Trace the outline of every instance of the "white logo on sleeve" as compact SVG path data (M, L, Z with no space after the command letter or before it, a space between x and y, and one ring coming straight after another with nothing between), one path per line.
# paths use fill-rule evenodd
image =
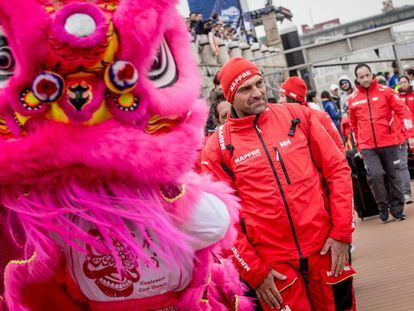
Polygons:
M238 248L232 247L231 250L232 251L235 258L240 264L242 268L244 268L248 273L251 269L251 268L240 255L237 249Z
M222 150L226 149L223 130L224 125L221 125L218 130L219 142L221 150Z

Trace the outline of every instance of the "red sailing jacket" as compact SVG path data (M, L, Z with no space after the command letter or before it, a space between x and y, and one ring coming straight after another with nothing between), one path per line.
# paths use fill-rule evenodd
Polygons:
M414 116L414 91L410 85L410 89L408 91L404 92L400 89L399 91L399 95L405 103L410 110L410 111Z
M228 117L228 122L212 135L203 150L202 159L202 171L211 173L215 179L227 181L233 186L241 200L241 218L238 229L238 238L232 250L242 277L254 288L260 285L269 272L274 263L305 258L320 251L329 236L337 240L350 243L353 230L352 187L349 168L345 158L321 124L308 108L294 104L270 105L263 114L237 118ZM330 193L329 198L330 208L324 206L323 187L319 173L326 180ZM300 118L300 123L293 132L294 136L289 136L292 132L293 122L295 118ZM298 112L292 115L291 110Z
M392 123L394 112L400 120L407 120L411 121L411 116L406 106L399 96L391 88L378 84L375 79L369 89L357 85L357 91L352 94L348 100L351 125L356 139L358 150L366 149L370 149L395 145L399 145L396 129L392 127Z
M403 144L408 138L412 137L412 131L405 131L404 127L402 123L399 118L395 115L394 116L394 122L393 126L394 126L397 133L398 137L399 144ZM399 95L405 104L411 115L411 119L412 119L414 106L414 91L413 93L410 86L410 90L408 92L404 92L400 90L399 91Z
M329 114L323 111L315 110L311 109L311 113L314 114L319 121L331 137L342 153L345 153L346 150L344 144L340 135L335 125L329 115Z
M398 117L398 116L394 114L391 125L396 134L398 144L400 145L404 143L408 138L402 122L401 121Z

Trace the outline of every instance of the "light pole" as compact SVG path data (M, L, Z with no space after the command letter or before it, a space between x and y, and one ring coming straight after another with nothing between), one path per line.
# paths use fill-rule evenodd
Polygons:
M238 6L240 11L241 25L241 29L244 33L246 40L247 41L248 41L248 37L247 32L245 26L243 12L244 14L243 8L241 4L241 1L239 0L237 0Z

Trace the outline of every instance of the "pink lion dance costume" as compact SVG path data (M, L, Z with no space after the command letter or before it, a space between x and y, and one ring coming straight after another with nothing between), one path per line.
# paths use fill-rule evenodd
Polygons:
M53 0L0 0L0 22L9 43L9 73L0 77L11 76L7 85L0 86L0 134L0 200L2 243L12 250L5 255L13 257L21 246L22 257L9 261L4 268L4 300L9 310L247 310L252 306L242 295L244 289L232 264L215 256L220 249L230 247L234 239L233 225L237 217L237 204L226 185L213 183L191 172L201 138L206 111L204 102L198 100L200 80L189 50L189 36L181 17L175 11L176 0L99 0L91 1Z

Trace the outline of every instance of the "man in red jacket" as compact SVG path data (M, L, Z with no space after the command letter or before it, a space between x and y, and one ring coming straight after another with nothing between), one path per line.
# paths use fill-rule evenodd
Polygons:
M282 308L286 310L356 310L352 281L353 270L348 264L348 246L351 242L353 229L352 188L349 168L343 155L321 124L308 108L298 105L267 105L266 88L261 74L256 65L242 58L233 58L220 69L219 78L226 98L232 105L227 122L210 137L203 151L201 169L212 174L215 179L226 181L234 187L242 205L237 241L232 250L242 278L255 290L264 309ZM329 206L325 206L320 173L326 181L330 192Z
M411 130L412 126L411 118L408 110L397 94L387 86L379 85L373 77L370 67L365 64L358 64L355 69L355 73L357 81L357 90L348 98L350 121L355 137L358 149L363 157L368 176L367 180L379 208L379 217L382 223L389 221L389 211L394 219L400 221L406 218L403 212L404 202L401 177L398 171L400 163L398 151L398 137L396 131L392 126L394 112L401 121L406 130ZM386 174L388 181L388 187L383 179Z
M412 147L413 140L411 137L412 133L404 130L404 127L400 119L394 114L393 127L397 133L399 148L399 156L400 164L398 168L399 172L402 182L402 189L404 196L404 200L405 204L413 203L411 193L411 180L409 171L408 166L408 155L407 144ZM398 90L398 94L409 111L412 118L412 113L410 108L414 103L414 93L410 94L410 89L409 80L407 76L402 76L398 78L400 87Z
M306 102L307 88L306 84L304 80L298 77L294 76L289 78L281 85L280 90L280 101L290 103L297 103L308 107L308 103ZM326 112L318 110L311 109L311 113L316 116L316 117L341 151L341 152L345 153L345 147L341 137L335 125L330 117Z

